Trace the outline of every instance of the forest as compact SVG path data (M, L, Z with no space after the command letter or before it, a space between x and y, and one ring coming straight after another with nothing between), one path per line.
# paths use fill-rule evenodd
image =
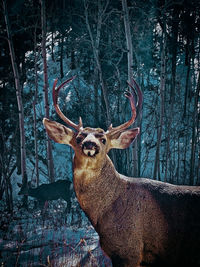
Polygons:
M200 74L200 2L196 0L63 0L56 1L51 0L1 0L0 7L0 141L0 209L3 216L0 220L0 262L2 266L72 266L71 260L64 264L54 260L57 255L69 253L71 258L75 248L79 248L78 257L86 250L85 234L79 224L86 225L92 231L84 215L80 210L73 192L72 208L67 218L63 214L66 202L54 200L40 212L32 207L34 199L18 195L19 189L16 183L21 183L24 188L30 183L35 187L61 180L73 181L72 164L73 152L70 147L56 144L49 139L42 123L44 117L62 123L53 106L52 87L56 77L59 84L76 74L76 79L59 94L59 104L63 112L75 123L82 117L84 127L100 127L106 130L112 122L114 127L130 119L130 107L124 93L128 86L127 81L136 80L143 93L143 107L133 127L140 127L140 134L132 146L124 150L113 150L110 155L118 172L131 177L144 177L174 184L193 185L200 185ZM41 230L48 221L45 216L61 229L57 236L62 235L64 225L72 226L73 210L75 214L75 224L77 233L69 240L77 244L72 249L68 247L49 258L49 249L45 250L45 259L41 257L42 242L39 252L31 252L37 259L29 257L29 263L37 261L45 265L28 265L26 257L21 256L20 252L34 246L27 236L19 240L31 227L41 223ZM88 249L91 266L110 266L108 260L98 251L97 236L94 255L91 254L94 244ZM13 225L17 225L17 232L10 232ZM39 233L48 244L44 236L50 234ZM34 218L41 221L33 222ZM23 217L24 221L19 223Z

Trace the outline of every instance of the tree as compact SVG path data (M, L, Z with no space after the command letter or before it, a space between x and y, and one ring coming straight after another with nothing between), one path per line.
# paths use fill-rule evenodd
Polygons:
M98 16L97 23L96 34L96 38L93 37L93 34L90 26L88 12L88 8L89 6L87 0L84 0L85 12L85 17L86 25L88 30L92 48L94 58L98 72L101 86L102 91L106 109L107 120L106 125L107 123L107 127L110 126L111 122L110 112L109 105L108 101L107 90L103 77L103 73L99 56L99 49L101 33L101 30L103 19L104 16L108 5L108 0L106 3L104 8L102 5L101 0L98 0L97 3L98 7L98 11L97 18Z
M25 140L24 119L24 110L22 100L22 89L20 81L20 77L18 67L16 61L15 52L12 37L10 26L9 18L8 16L7 5L6 0L3 0L4 16L5 18L6 28L8 39L9 48L11 60L14 76L16 91L17 102L18 106L19 118L20 141L21 153L21 164L22 182L23 186L27 186L27 180L26 161L26 149ZM23 199L23 203L26 207L27 205L27 198L25 195Z
M42 35L42 50L43 62L43 66L44 86L43 90L44 94L45 112L45 117L48 118L49 118L49 110L48 91L48 76L47 67L46 48L46 18L45 1L47 0L41 0L41 15ZM50 140L46 134L47 140L47 156L48 168L49 178L50 182L53 182L55 180L54 177L54 169L52 151L52 144Z
M192 127L192 140L191 149L190 166L190 185L194 185L195 179L195 163L196 159L195 157L196 153L197 139L199 119L198 108L198 100L200 96L200 74L198 71L197 83L196 90L194 98L194 105L192 117L192 122L193 120ZM197 172L199 171L197 168Z
M130 29L130 24L129 13L127 4L127 0L122 0L123 13L124 21L125 32L126 40L127 53L128 67L128 80L130 84L133 77L133 50L132 37ZM136 139L133 146L133 171L132 175L136 177L138 176L138 144L137 139Z
M34 138L35 156L35 163L36 181L36 185L39 186L39 167L38 150L38 142L37 125L37 121L36 116L37 118L36 109L38 94L38 70L37 63L39 55L39 50L37 54L37 46L36 33L37 23L36 25L34 35L34 60L35 82L35 90L33 104L33 124Z
M163 34L162 32L162 36L161 53L161 68L160 87L160 110L159 115L160 113L159 119L159 123L157 131L157 137L156 152L154 164L153 178L156 179L161 180L160 167L160 150L162 134L163 129L164 115L164 100L165 102L164 95L165 90L166 74L166 24L164 20Z

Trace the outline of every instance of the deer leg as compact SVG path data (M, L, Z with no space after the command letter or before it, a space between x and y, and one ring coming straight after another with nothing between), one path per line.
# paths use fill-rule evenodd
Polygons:
M66 207L65 212L70 213L71 209L71 203L72 205L71 200L71 198L65 198L67 197L63 198L67 203L67 209Z
M38 207L38 201L36 200L34 200L34 207L32 208L37 209Z
M43 210L45 203L46 202L40 199L38 199L38 207L42 210Z
M71 209L71 201L70 197L67 201L67 213L70 213Z

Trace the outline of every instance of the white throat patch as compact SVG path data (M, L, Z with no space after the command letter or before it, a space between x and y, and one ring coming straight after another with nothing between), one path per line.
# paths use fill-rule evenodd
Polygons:
M96 152L95 149L88 149L84 148L83 151L86 156L94 156Z

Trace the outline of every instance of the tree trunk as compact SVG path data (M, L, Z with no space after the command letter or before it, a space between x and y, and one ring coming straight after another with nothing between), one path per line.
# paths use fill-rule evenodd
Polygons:
M51 39L51 53L52 61L54 61L55 63L54 50L54 34L52 30Z
M97 124L99 124L99 105L98 90L98 71L97 67L95 67L94 72L94 80L93 78L94 86L94 112L95 110L94 115L94 125Z
M180 154L181 154L180 150L181 152L180 147L180 136L178 136L178 152L177 150L178 156L177 162L176 177L176 184L179 184L179 180L180 166Z
M127 51L128 69L128 80L131 84L131 80L133 76L133 46L131 36L130 26L129 13L127 4L127 0L122 0L122 4L124 21L125 32ZM134 142L133 147L133 153L132 151L133 157L133 170L132 175L136 177L138 176L138 141L137 138Z
M70 69L72 70L76 69L75 58L75 51L73 47L71 51L71 56Z
M99 48L101 31L102 23L102 18L106 8L105 8L103 12L103 9L101 5L101 1L99 0L98 1L98 19L96 33L96 37L95 41L91 30L91 29L88 16L88 6L86 2L86 0L84 0L85 10L86 25L88 30L92 46L94 58L98 69L100 82L103 95L103 98L105 103L107 119L106 121L107 127L111 124L111 120L109 107L107 94L107 90L103 79L103 75L100 61L99 56Z
M133 76L133 49L131 36L130 26L129 13L127 5L127 0L122 0L123 13L124 21L125 32L126 42L127 50L128 68L128 80L130 83Z
M189 84L190 74L190 60L188 61L187 70L186 80L185 85L186 83L185 88L185 90L184 103L183 119L184 120L186 116L187 111L187 107L188 91Z
M14 48L12 37L9 20L7 8L6 0L3 0L4 17L5 17L6 28L10 53L11 60L14 76L16 91L17 102L18 106L19 118L20 140L21 162L21 166L22 182L23 186L27 186L27 181L26 162L26 148L25 139L24 118L24 110L22 100L22 88L21 88L19 72L18 67L16 62L16 58ZM23 204L26 208L27 206L27 196L24 196L23 200Z
M6 145L6 144L2 128L0 128L1 152L0 157L1 177L0 182L1 180L1 189L0 187L1 197L2 197L5 192L5 195L6 205L9 212L12 212L13 208L12 188L12 185L11 185L9 173L10 169L10 162L9 158L13 157L11 156L13 151L13 143L11 146L11 150L9 151L7 150ZM16 164L11 170L11 175L14 170L16 166Z
M64 76L63 67L63 47L64 37L62 33L61 32L60 45L60 74L61 80Z
M36 108L38 92L38 71L37 64L38 60L39 52L37 53L36 33L36 28L35 30L34 41L34 62L35 80L35 91L33 105L33 117L34 123L33 121L34 138L35 156L35 168L36 178L36 182L37 188L39 185L39 168L38 151L38 147L37 130L37 119Z
M96 67L98 71L101 87L102 92L106 110L106 125L108 128L111 124L111 119L109 106L107 93L107 89L104 82L102 69L100 60L99 55L99 48L100 42L101 30L103 18L104 15L108 5L108 0L104 8L102 7L101 0L98 0L98 19L97 23L96 36L95 41L91 30L91 29L88 16L88 5L86 0L84 0L85 12L86 25L88 30L92 46L93 53L96 64ZM116 158L115 154L113 150L111 150L111 157L116 167Z
M176 91L175 93L176 83L176 65L177 59L176 61L177 53L177 44L178 30L178 26L176 18L173 25L172 34L172 41L171 41L173 46L172 51L172 56L171 75L171 85L170 102L169 115L169 119L167 129L168 127L167 144L166 161L166 165L164 181L166 182L167 180L168 163L171 159L170 144L170 139L172 131L172 127L174 114L174 107L175 97ZM171 181L172 183L175 181ZM178 16L177 13L176 16Z
M47 67L46 48L46 17L45 0L41 0L41 15L42 35L42 49L43 63L44 83L44 87L43 91L44 93L45 113L45 117L48 118L49 118L49 111L48 92L48 78ZM46 133L47 139L47 153L48 173L50 182L53 182L54 180L54 168L53 163L52 148L52 144Z
M164 111L164 93L165 89L166 69L166 33L165 24L164 22L163 36L161 50L162 48L161 55L161 69L160 88L160 113L158 129L157 134L157 139L156 152L154 164L153 178L156 179L161 180L160 175L160 150L162 134L163 127Z
M200 92L200 75L198 72L197 83L197 87L195 96L194 101L194 107L192 119L193 123L192 128L192 141L191 150L190 167L190 185L194 185L195 166L195 162L196 144L197 135L198 117L198 100Z

